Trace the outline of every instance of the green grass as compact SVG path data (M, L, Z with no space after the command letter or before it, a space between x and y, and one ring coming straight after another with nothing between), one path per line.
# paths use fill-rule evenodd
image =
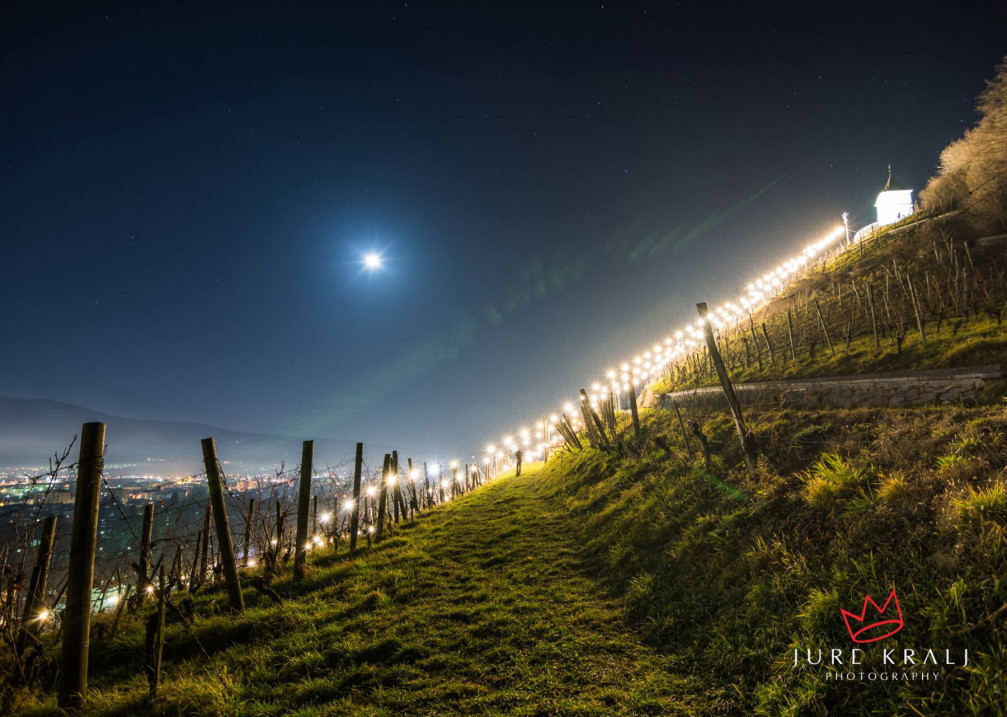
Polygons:
M647 448L632 456L594 449L559 454L545 467L532 466L521 478L505 477L400 529L380 546L352 558L315 552L306 581L295 587L286 576L274 585L285 601L281 607L246 589L247 613L231 617L221 591L197 595L195 627L169 626L161 697L150 704L142 675L142 631L133 619L114 638L94 640L88 713L111 715L670 715L886 715L908 713L968 715L1002 714L1007 680L1007 580L1007 503L1002 475L1007 471L1007 419L1001 405L908 409L782 410L754 422L761 454L754 475L744 469L731 419L722 413L694 414L713 447L712 471L687 460L677 427L663 412L643 412ZM825 682L820 671L792 668L792 649L850 645L838 609L857 609L866 593L897 589L906 627L885 646L970 649L969 668L945 670L938 684ZM6 707L14 714L55 714L54 696L18 691ZM51 688L55 680L55 646L50 644L42 682Z
M229 615L220 589L196 595L194 626L168 625L161 694L150 703L141 669L143 654L142 616L127 617L117 635L93 638L87 713L109 715L778 715L1007 714L1007 421L1001 384L987 391L984 405L923 408L747 411L760 453L755 472L745 470L732 421L724 411L684 407L710 441L711 465L690 461L677 426L665 412L642 412L645 441L629 454L596 449L558 453L546 467L531 466L522 477L506 476L396 531L380 546L357 555L313 553L306 581L295 586L287 575L275 582L282 606L246 588L246 614ZM889 333L880 350L863 330L831 355L804 308L802 337L818 343L817 357L784 361L779 312L767 316L777 353L777 365L741 367L735 341L733 379L743 381L1004 362L1007 341L994 316L1003 286L992 272L979 281L991 314L974 313L956 329L929 324L925 349L910 321L900 352ZM851 646L838 610L859 608L865 593L882 594L896 587L906 627L885 646L970 649L970 666L944 670L939 683L838 683L825 681L821 671L792 668L792 649ZM871 244L864 260L849 252L822 274L799 281L790 295L818 297L825 314L840 317L844 309L829 292L831 278L880 281L894 257L906 271L941 271L924 227ZM0 713L54 715L59 646L49 634L36 689L0 689ZM712 382L705 374L655 386L659 392Z
M760 368L754 361L746 368L739 364L729 372L732 381L740 383L848 375L903 370L966 367L1007 363L1007 328L984 316L975 316L955 333L946 323L937 333L934 322L927 326L927 344L924 348L915 327L907 332L900 351L888 340L876 349L872 335L863 335L853 338L848 349L843 341L835 341L835 355L830 354L826 346L819 346L815 359L810 358L806 350L802 350L794 361L778 345L775 365L771 365L763 348L763 363ZM707 374L682 381L660 379L649 388L656 393L663 393L697 387L719 385L715 375Z
M955 505L963 516L980 521L988 521L1003 528L1007 526L1007 484L999 480L990 485L982 488L970 488L967 496L955 502Z
M666 715L681 711L698 689L691 678L677 677L669 658L641 642L639 631L627 624L624 603L584 575L572 521L542 490L534 468L519 478L502 479L433 513L355 559L316 553L306 584L295 588L287 579L274 585L288 599L278 607L247 590L248 611L239 618L223 614L223 595L201 597L196 603L201 615L192 635L179 624L169 628L161 698L151 706L138 666L142 663L142 636L135 624L111 642L96 642L88 712L96 714L235 715L552 715ZM54 701L50 694L38 704L22 693L17 707L29 714L52 714ZM198 644L211 654L204 658Z
M852 496L857 490L864 487L869 477L869 471L863 467L857 467L838 455L826 454L802 475L805 482L805 492L809 503L814 507L833 509L845 498Z
M605 578L614 593L627 596L631 618L645 630L648 641L676 658L676 669L703 679L724 714L807 715L872 715L921 714L1005 714L1007 580L1007 503L1002 476L1007 468L1007 420L1001 406L811 411L783 410L757 424L761 455L754 475L745 470L729 416L707 414L704 428L715 451L712 473L688 461L675 424L662 412L645 413L645 429L670 448L627 459L593 449L560 457L542 476L573 517L579 518L585 553L596 574ZM884 647L941 646L971 650L970 668L944 671L939 684L825 682L821 672L793 669L793 648L851 647L838 609L858 609L865 593L882 593L897 588L906 627ZM937 456L968 454L951 469L937 463Z
M724 332L718 343L734 382L751 382L859 374L890 371L962 367L1007 363L1007 326L1003 325L1006 288L1000 274L1005 258L999 249L981 252L974 240L981 234L971 225L944 218L934 218L908 228L896 224L866 243L863 259L855 248L830 261L823 271L816 269L784 288L776 298L753 315L756 340L753 345L750 323ZM665 374L649 387L655 394L718 384L712 371ZM969 311L955 310L951 296L953 265L944 240L951 236L962 272L971 272ZM926 339L925 346L905 289L899 288L894 269L898 266L900 278L910 274L916 283ZM879 346L875 342L866 301L868 282L874 287ZM818 301L829 330L832 352L811 302ZM792 355L786 321L787 309L792 313L795 349ZM774 349L772 362L760 327L765 321ZM743 341L748 341L749 358L747 367ZM885 285L890 287L890 302L885 302ZM971 244L970 254L964 253L964 244ZM964 284L959 280L957 293L962 293ZM895 338L902 334L901 347ZM814 342L815 356L809 351Z

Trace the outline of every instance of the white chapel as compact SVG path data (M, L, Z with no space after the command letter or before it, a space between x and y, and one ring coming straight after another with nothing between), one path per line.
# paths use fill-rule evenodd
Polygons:
M890 164L888 181L877 198L875 205L877 213L877 222L875 226L882 226L894 223L912 214L913 210L912 189L908 189L903 186L893 177Z

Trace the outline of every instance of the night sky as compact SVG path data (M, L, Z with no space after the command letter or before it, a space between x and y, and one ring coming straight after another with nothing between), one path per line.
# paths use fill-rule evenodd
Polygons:
M569 399L613 364L695 317L695 301L717 302L837 225L847 209L855 227L869 222L890 161L901 183L919 190L933 172L941 149L974 120L973 100L1007 49L1003 3L969 5L796 3L775 10L747 2L741 11L714 3L435 3L411 0L392 3L106 3L85 8L26 2L0 10L0 238L2 249L0 395L50 398L133 417L200 421L245 430L369 441L466 455ZM365 274L360 259L367 250L383 252L386 269Z

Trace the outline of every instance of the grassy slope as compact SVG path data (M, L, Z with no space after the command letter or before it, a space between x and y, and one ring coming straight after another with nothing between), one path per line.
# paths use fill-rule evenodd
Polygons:
M733 347L729 370L733 381L746 382L928 368L962 367L1007 362L1007 332L996 312L1004 313L1003 286L995 272L1003 270L1005 258L1002 248L981 249L976 242L981 232L955 218L940 217L905 226L893 226L866 243L863 259L856 248L829 262L824 273L818 270L792 284L782 295L754 315L761 365L756 362L754 347L750 364L746 368L740 339L751 337L748 323L727 333ZM947 285L953 263L947 250L950 237L961 267L967 267L973 276L971 310L963 319L953 311ZM897 262L901 272L913 274L920 294L927 345L923 347L912 310L907 306L905 293L895 287L893 260ZM704 372L699 375L663 376L649 388L657 393L718 384L715 374ZM876 295L880 345L877 349L866 309L866 282L873 284ZM816 316L804 302L804 298L817 299L828 324L836 354L830 353ZM791 357L786 327L786 312L789 307L794 315L796 359ZM776 353L771 365L759 325L765 320ZM892 285L890 310L884 307L884 288L886 280ZM941 283L941 291L923 284L925 278ZM898 347L895 337L904 328L903 346ZM846 341L847 322L853 320L849 345ZM814 358L810 357L809 342L817 344ZM852 290L854 282L860 294L860 307ZM971 257L979 271L969 266ZM843 286L841 297L836 284ZM974 276L980 274L979 287Z
M154 707L146 704L144 679L138 676L143 636L135 623L112 640L94 643L91 712L103 714L345 714L349 715L468 714L568 715L655 714L880 715L903 714L1003 714L1007 681L1007 479L1007 417L1000 399L979 407L782 411L759 424L761 456L756 475L742 471L732 424L725 415L697 415L715 453L710 472L686 459L682 442L665 412L643 414L651 448L632 458L594 449L558 455L545 469L503 478L433 513L357 559L316 553L307 583L295 589L285 577L274 585L288 600L278 608L248 590L248 613L239 619L221 614L223 595L199 595L194 636L178 624L169 629L162 697ZM850 645L838 608L857 608L865 592L881 592L896 586L907 626L886 647L970 648L971 666L946 672L937 685L892 683L838 684L824 681L822 671L792 669L792 649ZM22 694L19 710L40 715L54 712L51 694L40 705Z
M114 641L94 644L90 711L103 714L340 714L351 715L466 714L571 715L672 714L688 702L685 682L668 669L668 658L641 643L638 632L626 627L624 605L581 574L575 524L542 489L533 470L520 477L500 480L439 510L354 560L317 554L308 583L296 590L285 579L274 586L292 598L277 608L250 590L245 593L251 607L242 618L205 615L221 609L222 595L199 598L195 636L211 655L207 660L185 628L176 624L168 631L165 677L156 709L146 705L146 682L137 673L142 660L142 632L135 625ZM55 703L51 696L30 712L49 713Z
M666 413L649 414L644 427L667 442L672 455L656 450L629 460L595 449L561 457L545 470L543 480L579 522L588 560L618 594L626 594L633 619L645 629L649 641L677 658L675 669L704 678L711 699L703 713L791 715L850 714L1007 714L1007 581L1007 481L1007 419L1001 404L973 408L863 409L824 412L783 410L758 428L762 454L755 476L741 469L733 425L726 416L709 417L704 424L715 455L711 473L685 459L684 448ZM838 609L858 609L865 593L884 593L897 587L907 626L883 647L970 648L972 665L944 675L939 685L890 683L840 684L824 681L824 672L793 669L793 648L851 647Z
M742 470L733 424L722 412L686 410L711 439L712 468L688 461L680 435L666 413L643 414L647 445L634 458L594 449L560 455L538 474L504 478L436 512L355 560L318 554L308 582L295 589L285 578L274 586L288 599L281 608L250 592L245 617L221 615L222 595L199 595L194 635L178 624L169 629L163 694L156 706L146 705L144 679L137 676L143 635L137 623L93 647L92 711L111 714L587 714L1002 714L1007 682L1007 420L1000 386L978 407L804 411L778 408L749 417L762 453L754 476ZM850 645L838 608L856 609L866 592L879 592L896 586L907 626L888 646L970 648L971 667L947 672L938 685L887 683L849 685L825 682L820 672L792 669L791 649ZM890 334L881 353L863 335L832 359L820 344L815 363L776 367L792 375L981 363L1004 357L1004 334L993 318L974 314L953 337L947 329L922 352L910 327L899 355ZM848 254L835 269L860 280L896 255L919 271L928 260L927 243L892 240L860 263ZM52 695L39 704L21 694L18 709L44 713L53 711ZM838 314L821 279L810 278L808 289L820 292L823 311ZM772 378L769 369L736 368L736 377ZM48 683L53 684L56 651L49 649ZM804 339L814 340L814 327L804 316Z
M288 599L280 608L247 591L249 610L241 619L222 615L223 595L200 595L194 636L178 624L169 628L162 698L151 708L141 676L142 634L137 624L94 646L91 712L105 714L345 714L349 715L466 714L756 714L779 715L1004 714L1007 667L1007 423L1002 400L978 407L782 411L759 423L760 463L755 476L742 471L732 424L725 415L699 416L715 454L710 471L685 459L684 446L665 413L644 413L644 431L666 445L629 458L598 449L558 455L545 469L517 478L505 477L435 512L359 558L317 554L307 583L295 589L285 578L275 586ZM970 648L971 666L945 672L939 683L826 683L822 671L792 669L792 649L850 645L838 608L857 609L865 592L882 592L896 586L907 626L886 647ZM18 709L33 714L54 712L51 694L40 705L22 694Z

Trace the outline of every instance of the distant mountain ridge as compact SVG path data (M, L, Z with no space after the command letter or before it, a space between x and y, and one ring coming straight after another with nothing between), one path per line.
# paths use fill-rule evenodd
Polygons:
M202 470L199 440L212 435L216 440L220 459L235 469L249 472L272 468L284 461L289 468L300 461L300 438L233 430L211 425L193 422L129 418L49 399L26 399L0 396L0 467L44 465L54 453L61 453L85 422L98 421L106 423L106 464L112 473L162 473L197 472ZM354 443L344 440L317 440L315 451L315 465L334 464L353 451Z

